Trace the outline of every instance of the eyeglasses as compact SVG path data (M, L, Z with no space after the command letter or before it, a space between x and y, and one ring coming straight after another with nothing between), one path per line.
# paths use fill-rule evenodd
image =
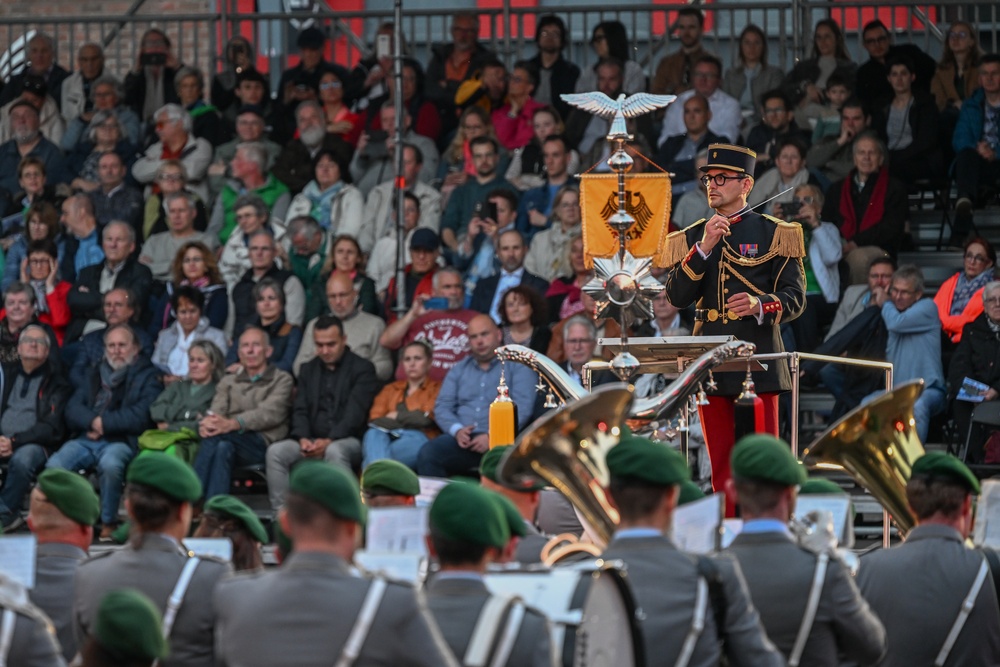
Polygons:
M549 30L544 29L539 32L539 37L548 37L552 36L561 37L561 31L555 29Z
M889 37L886 35L881 35L877 37L868 38L864 39L864 45L873 45L877 44L886 43L889 41Z
M164 181L183 181L183 176L179 174L161 174L157 180Z
M41 337L28 337L22 336L17 342L32 345L47 345L49 341L45 338Z
M29 264L36 266L46 266L50 264L51 259L47 257L43 258L33 258L29 260Z
M342 88L342 83L338 81L327 81L329 82L324 82L319 85L321 90L338 89Z
M810 205L815 202L815 198L812 196L804 196L795 198L795 203L798 203L800 205Z
M707 79L705 80L716 79L720 77L717 73L699 72L695 72L692 74L692 78L701 79Z
M714 182L717 187L723 187L727 181L737 181L745 179L745 175L730 176L725 174L716 174L714 175L705 175L699 179L703 186L708 187L711 182Z
M983 302L986 306L1000 306L1000 297L994 297L988 299L984 297Z
M785 107L773 107L769 108L764 108L764 115L772 115L776 114L785 113L786 111Z
M973 261L977 263L984 263L988 261L988 258L982 255L977 254L965 253L963 259Z
M967 31L949 31L948 35L947 35L949 39L953 38L964 39L970 36Z

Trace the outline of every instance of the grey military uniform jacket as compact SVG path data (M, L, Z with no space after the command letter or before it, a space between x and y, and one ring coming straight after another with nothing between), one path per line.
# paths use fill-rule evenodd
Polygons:
M738 561L756 608L769 638L786 657L792 652L804 617L818 558L815 554L797 546L789 535L777 532L738 534L728 550ZM828 565L818 608L799 664L814 667L838 667L838 652L863 665L876 664L885 652L886 640L883 625L862 597L848 571L838 560L831 559Z
M8 609L15 611L13 635L7 657L7 664L13 667L65 667L65 662L62 657L52 624L42 611L29 601L26 591L22 586L0 575L0 629L2 629L3 617Z
M549 541L550 537L541 533L530 521L525 521L527 531L527 535L519 539L514 555L514 560L519 563L524 564L536 564L541 563L541 553L544 547Z
M905 542L898 547L874 552L862 558L857 578L860 591L885 625L889 651L881 664L885 667L908 667L932 664L945 641L983 561L982 554L965 546L959 532L944 525L921 525L910 531ZM945 664L949 667L975 667L1000 664L1000 611L992 577L988 575L976 599L975 604Z
M427 597L428 605L448 645L459 660L465 655L480 613L491 595L481 578L470 576L453 577L439 574L427 583ZM528 607L521 623L516 641L506 665L510 667L554 667L555 663L551 639L551 629L546 616ZM501 632L505 625L501 623Z
M121 550L99 554L81 564L77 572L74 599L74 611L77 627L77 638L81 647L93 629L98 605L108 591L129 587L138 589L149 597L162 613L188 558L185 551L171 539L163 535L148 533L140 536L141 542L129 544ZM214 640L215 613L211 603L212 591L220 579L232 570L230 564L204 557L196 569L176 618L169 641L170 656L161 663L162 667L215 667Z
M697 557L680 551L666 536L614 537L601 558L623 560L627 566L627 576L637 603L645 616L640 624L645 645L647 665L671 665L675 663L692 622L698 585ZM757 611L752 603L739 564L731 557L723 554L712 558L722 578L726 601L725 652L732 667L754 667L785 666L785 660L766 636ZM722 653L714 618L709 604L704 627L689 663L690 667L717 667Z
M74 545L58 543L41 543L37 545L36 558L36 579L34 588L29 592L30 600L43 611L52 621L65 660L71 661L77 652L77 645L74 633L73 612L73 593L75 576L79 564L87 558L86 552Z
M214 602L218 615L216 631L216 650L218 665L232 667L330 667L338 660L372 581L354 574L345 560L330 554L295 551L279 568L260 573L242 574L226 579L216 588ZM411 666L448 667L457 665L427 609L422 594L408 584L389 583L357 660L357 666Z

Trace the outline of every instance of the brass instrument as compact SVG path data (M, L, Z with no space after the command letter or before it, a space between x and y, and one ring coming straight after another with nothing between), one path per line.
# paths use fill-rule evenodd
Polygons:
M916 380L905 384L853 410L832 426L806 449L803 458L804 463L812 468L844 469L883 505L901 533L905 535L915 524L915 519L907 503L905 488L911 474L913 463L925 452L916 432L913 411L914 404L922 392L924 384L922 380Z

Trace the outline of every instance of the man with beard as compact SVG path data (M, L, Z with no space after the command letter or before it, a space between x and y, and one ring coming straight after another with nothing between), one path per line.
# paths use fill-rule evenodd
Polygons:
M340 157L338 162L349 163L352 155L352 147L340 136L326 131L326 120L321 106L314 100L305 100L295 109L295 116L298 138L290 140L276 159L271 173L288 187L291 195L298 194L313 178L313 159L322 150L330 150Z
M10 108L9 113L11 139L0 145L0 187L12 194L19 190L18 177L18 165L24 157L33 156L38 158L45 164L46 183L52 185L70 182L70 176L66 169L64 158L58 146L43 136L40 131L40 118L38 109L26 100L16 101Z

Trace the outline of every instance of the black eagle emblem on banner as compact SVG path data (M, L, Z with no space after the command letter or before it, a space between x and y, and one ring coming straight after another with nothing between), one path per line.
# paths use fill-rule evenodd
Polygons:
M640 239L643 235L649 223L653 217L653 211L649 206L644 195L640 192L625 191L625 209L636 221L635 225L628 231L629 238ZM618 211L618 193L612 192L609 196L601 212L602 217L606 223L614 213Z

